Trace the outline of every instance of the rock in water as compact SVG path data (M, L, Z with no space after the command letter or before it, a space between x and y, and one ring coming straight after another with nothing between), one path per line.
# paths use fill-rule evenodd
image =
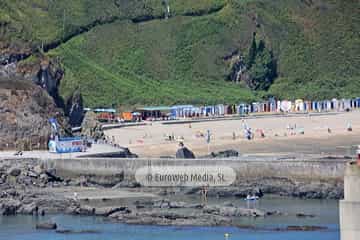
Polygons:
M44 223L40 223L36 224L36 229L52 230L53 230L57 229L57 225L56 223L48 222L42 222Z
M6 216L11 215L15 215L17 210L19 209L21 205L20 201L16 200L9 199L7 200L2 200L2 202L0 202L0 215L4 215Z

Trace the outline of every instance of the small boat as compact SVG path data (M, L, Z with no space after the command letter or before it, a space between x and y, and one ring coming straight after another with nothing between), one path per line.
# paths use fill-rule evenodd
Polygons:
M249 195L243 200L248 201L255 201L259 199L259 197L254 195L252 196Z

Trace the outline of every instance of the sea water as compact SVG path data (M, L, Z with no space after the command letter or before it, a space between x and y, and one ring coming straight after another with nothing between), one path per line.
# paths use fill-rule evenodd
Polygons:
M272 210L277 210L288 213L284 216L260 218L243 218L239 219L240 224L248 225L261 226L261 229L265 228L284 227L290 225L309 225L324 226L329 228L325 230L306 232L259 230L245 229L233 227L180 227L129 225L113 222L101 217L88 217L63 215L33 216L14 216L0 217L0 239L8 240L15 239L33 240L44 239L65 240L69 239L80 240L86 239L91 240L107 239L112 240L118 239L125 240L167 240L171 239L176 240L200 240L198 239L218 240L225 239L224 234L228 232L229 236L227 239L252 240L301 240L305 239L328 240L340 240L339 228L338 209L337 201L321 200L309 200L268 198L256 203L265 209ZM35 229L36 222L51 221L58 223L58 229L64 229L76 231L94 231L94 233L68 233L70 234L57 233L52 230L39 230ZM309 213L317 215L313 218L298 218L293 215L299 212ZM239 205L248 204L238 200Z

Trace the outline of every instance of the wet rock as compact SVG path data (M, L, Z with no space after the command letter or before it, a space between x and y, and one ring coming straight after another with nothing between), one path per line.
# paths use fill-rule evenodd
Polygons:
M169 208L183 208L187 207L187 204L184 202L177 202L173 201L175 202L169 202Z
M313 218L316 216L313 214L308 214L302 213L298 213L297 212L296 217L301 218Z
M113 189L124 188L137 188L141 187L141 184L140 183L136 181L126 180L122 180L122 181L118 183L114 186L112 187Z
M184 192L184 194L188 194L189 195L194 194L198 194L201 190L201 188L199 187L190 187L192 188L187 188Z
M56 169L55 171L53 170L46 170L45 173L47 176L47 181L52 182L62 182L63 180L62 178L55 175L56 173Z
M278 216L287 215L277 210L274 211L267 211L266 214L268 216Z
M7 172L7 174L15 177L19 176L21 173L21 169L14 167L12 168L10 168Z
M65 211L66 214L78 214L78 206L70 206L66 208Z
M96 209L90 206L81 206L81 207L77 209L77 213L81 215L94 215L96 211Z
M2 200L2 203L0 203L0 215L15 215L17 211L20 207L21 206L21 202L17 200L10 199L9 199Z
M42 174L44 171L42 166L40 165L36 165L35 167L34 165L33 172L34 172L38 175Z
M95 213L95 215L104 216L108 216L113 214L117 212L121 212L122 214L126 213L130 213L129 212L127 207L105 207L101 208L96 208Z
M54 230L57 229L57 224L52 222L42 222L44 223L40 223L36 224L36 229L50 230Z
M137 200L133 202L133 205L137 208L153 207L154 202L151 200Z
M37 207L35 202L32 202L32 203L25 205L23 205L18 209L17 213L26 214L38 214L38 207Z
M33 178L38 178L39 177L39 173L38 175L35 171L30 170L28 171L27 171L26 175Z
M208 206L203 209L203 213L213 214L228 217L240 217L244 216L251 217L262 217L266 216L266 213L260 210L256 209L251 209L235 207L217 206Z
M187 207L190 208L200 209L204 208L204 205L202 204L195 203L191 204L188 204Z
M161 200L154 201L153 206L155 208L170 208L170 201L168 200L163 199Z
M260 198L264 196L264 194L262 190L258 187L257 187L252 190L252 194Z
M227 217L220 216L201 213L195 213L185 214L167 210L165 211L150 211L138 212L129 214L125 214L117 216L116 219L122 222L129 224L135 224L158 225L162 225L185 226L218 226L220 225L225 226L231 224L231 219Z
M319 226L287 226L286 229L288 231L316 231L329 229L327 227Z
M56 233L63 234L97 234L101 233L101 231L95 230L79 230L63 229L59 230L59 229L55 231Z
M125 207L122 207L117 211L108 215L111 218L122 218L123 215L127 215L132 213L132 212L129 208Z
M48 182L48 175L44 173L43 173L39 175L40 180L44 182Z

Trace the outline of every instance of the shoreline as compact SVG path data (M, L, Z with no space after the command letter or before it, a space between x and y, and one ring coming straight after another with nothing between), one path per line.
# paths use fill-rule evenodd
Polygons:
M131 224L169 226L225 226L244 227L236 223L235 219L267 218L289 216L289 213L273 210L242 207L229 202L237 198L235 202L242 201L250 191L260 191L269 196L273 195L281 197L298 197L304 199L316 198L320 199L327 198L332 195L318 195L322 192L328 194L335 189L333 198L337 199L341 197L342 185L322 184L299 185L299 192L295 194L295 189L284 187L290 181L279 178L266 178L262 180L256 179L252 182L237 186L210 188L208 194L209 199L221 199L222 203L213 203L205 204L188 200L180 200L179 196L187 196L186 199L200 198L201 187L191 188L151 188L141 187L132 181L118 180L109 186L102 181L85 175L69 178L60 176L55 169L42 166L40 161L32 159L19 159L15 160L0 160L0 211L1 215L14 215L18 214L37 215L44 215L56 213L83 216L102 216L122 223ZM273 231L310 231L319 230L318 226L289 226ZM298 212L294 218L313 218L313 212Z

